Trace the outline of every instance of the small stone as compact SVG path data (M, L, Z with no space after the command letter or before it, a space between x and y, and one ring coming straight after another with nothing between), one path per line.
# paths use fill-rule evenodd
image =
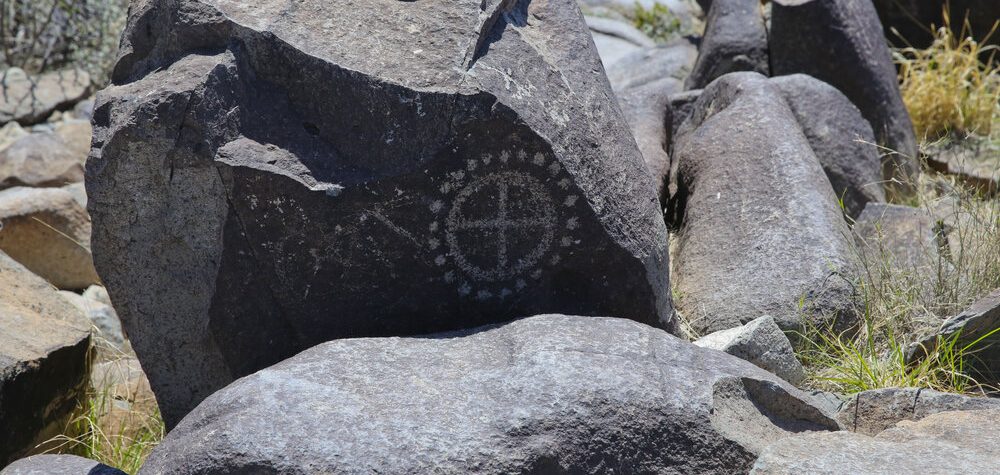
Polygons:
M741 327L724 330L707 335L694 341L695 345L724 352L747 361L778 376L794 385L801 383L805 376L803 367L796 356L789 340L770 316L762 316Z

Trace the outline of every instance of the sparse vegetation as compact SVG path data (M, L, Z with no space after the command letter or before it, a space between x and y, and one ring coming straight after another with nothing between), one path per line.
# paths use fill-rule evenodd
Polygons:
M32 73L44 72L72 66L86 68L96 83L101 86L105 82L116 55L120 33L124 25L129 0L0 0L0 71L9 67L17 67Z
M148 455L165 435L165 427L155 401L148 389L143 389L144 382L134 369L129 367L125 355L120 353L111 356L106 364L107 372L96 372L85 397L78 405L77 411L62 434L48 441L45 446L52 447L48 452L77 455L92 459L132 474L137 472ZM98 340L97 347L106 352L111 346Z
M646 8L638 2L635 2L631 17L634 24L637 28L655 41L660 42L666 42L680 33L682 28L682 23L680 19L670 11L667 6L656 2L651 8Z
M926 140L936 140L948 134L989 136L996 133L1000 125L1000 69L996 62L998 49L994 46L984 46L990 36L977 40L967 36L969 25L967 20L957 33L953 28L945 13L945 24L935 31L933 44L928 49L905 48L897 51L895 55L900 68L901 90L918 136ZM996 25L990 35L997 34Z

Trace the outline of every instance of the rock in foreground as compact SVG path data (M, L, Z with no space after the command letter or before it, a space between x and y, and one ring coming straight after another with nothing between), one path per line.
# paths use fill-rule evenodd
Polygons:
M973 397L919 388L884 388L858 393L845 402L837 417L846 430L871 435L876 435L902 421L911 421L920 420L930 415L943 412L993 409L1000 410L1000 400L986 397Z
M201 400L233 380L332 338L416 334L471 327L544 312L622 315L665 328L673 327L669 292L666 232L652 182L613 96L579 10L573 1L515 2L493 0L355 1L350 9L320 0L296 1L151 0L133 5L111 87L101 93L95 108L95 143L87 167L88 205L95 222L94 259L171 427Z
M0 475L126 475L125 472L92 460L72 455L36 455L18 461L0 471Z
M90 341L89 326L82 314L54 291L50 285L0 251L0 466L5 465L43 441L61 432L66 417L76 406L77 398L85 388L88 375L88 360Z
M761 369L723 353L702 349L648 326L623 319L545 315L472 331L417 338L350 339L326 343L236 382L207 399L167 436L142 469L142 474L263 473L727 473L745 472L763 446L792 432L837 429L837 424L808 402L808 396Z
M1000 464L1000 430L1000 410L939 413L917 422L903 422L873 438L858 434L847 432L805 434L786 438L769 447L756 462L751 473L756 475L797 474L823 474L958 473L972 475L994 475Z

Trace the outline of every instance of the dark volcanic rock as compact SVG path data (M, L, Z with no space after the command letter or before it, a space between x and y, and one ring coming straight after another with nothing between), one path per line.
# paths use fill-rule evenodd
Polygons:
M918 152L915 132L899 91L896 70L875 10L870 0L773 0L772 5L771 30L769 39L772 73L777 76L799 73L807 74L830 84L844 93L858 108L871 125L879 144L899 153L886 155L883 168L901 181L894 188L904 191L910 188L919 169L917 162Z
M764 445L795 432L836 430L840 426L811 404L808 396L769 373L724 353L702 349L654 328L624 319L545 315L472 331L415 338L350 339L326 343L236 382L207 399L169 434L144 465L142 474L256 473L744 473Z
M927 337L911 349L907 359L912 362L925 358L928 353L934 351L939 341L948 341L954 338L960 348L978 341L972 349L975 357L966 364L980 374L985 383L1000 383L1000 329L1000 289L997 290L975 302L967 309L945 321L936 333Z
M643 156L647 169L653 178L662 205L666 203L670 168L670 159L668 153L670 142L670 125L672 121L670 105L670 95L682 88L680 82L671 78L665 78L661 80L621 92L617 95L619 103Z
M937 413L952 411L996 409L1000 411L1000 400L985 397L977 398L925 389L915 388L887 388L867 391L856 394L843 405L837 417L846 430L862 433L868 435L876 435L904 420L915 421Z
M0 471L0 475L126 475L125 472L92 460L72 455L37 455L19 460Z
M708 12L704 36L699 48L699 56L694 68L686 83L687 89L700 89L728 72L750 71L768 75L770 70L768 55L768 38L759 0L715 0Z
M1000 3L995 0L872 0L886 32L886 37L899 47L913 46L919 48L925 48L933 42L932 27L940 27L944 25L943 8L947 3L950 9L950 21L954 28L961 29L964 21L968 17L971 30L967 33L978 41L983 41L1000 17ZM994 34L989 39L991 44L1000 44L1000 35Z
M785 438L768 447L756 462L751 475L834 474L957 473L975 475L994 475L1000 465L1000 432L994 429L1000 425L1000 410L965 411L936 414L917 422L904 422L873 437L847 432L802 434Z
M416 2L358 1L349 9L320 1L271 0L249 4L218 0L147 0L133 4L112 86L100 94L95 110L95 143L86 169L96 263L170 426L211 393L236 379L332 338L414 334L469 327L544 312L624 315L659 327L672 328L665 229L653 185L611 91L578 8L572 0L528 1L432 0Z
M926 209L900 205L880 203L870 203L858 218L854 229L862 249L881 260L888 258L890 267L922 273L936 273L939 266L943 265L939 251L946 238L932 213ZM925 291L934 291L931 287Z
M870 126L850 100L834 87L807 75L797 74L770 79L770 83L779 90L794 113L815 154L818 158L847 214L856 218L864 209L868 202L886 202L883 184L883 172L875 137Z
M66 418L76 406L78 396L82 394L87 382L90 340L89 325L81 313L61 297L50 285L0 251L0 466L4 466L45 440L58 434L63 430Z
M799 327L803 313L819 320L834 319L842 325L850 325L854 319L850 233L829 182L789 106L768 79L756 73L732 73L712 83L696 101L691 114L674 138L674 158L678 163L678 189L672 208L682 217L674 262L675 288L681 296L678 306L700 335L736 327L764 315L772 315L783 329Z

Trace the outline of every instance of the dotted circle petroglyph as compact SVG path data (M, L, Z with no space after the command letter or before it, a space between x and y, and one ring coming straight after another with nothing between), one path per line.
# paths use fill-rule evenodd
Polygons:
M457 266L472 279L492 282L511 278L535 266L550 248L556 225L556 215L551 196L536 179L523 172L500 172L485 176L465 186L456 196L446 222L446 239L452 256ZM480 230L495 233L497 244L495 266L484 268L469 262L463 245L457 237L465 230ZM496 216L468 216L465 207L470 199L482 198L490 189L496 190ZM531 203L534 213L528 217L513 217L508 215L511 189L519 189ZM531 250L520 255L510 255L509 238L511 233L536 233L538 240Z
M559 162L541 153L530 154L524 151L503 151L466 160L463 168L449 172L440 183L441 198L430 203L430 211L437 217L430 225L429 249L435 253L434 264L442 269L444 282L455 286L460 295L478 299L505 298L523 290L542 277L544 269L559 265L563 257L560 253L580 243L574 235L579 226L576 210L580 197L574 193L572 182Z

